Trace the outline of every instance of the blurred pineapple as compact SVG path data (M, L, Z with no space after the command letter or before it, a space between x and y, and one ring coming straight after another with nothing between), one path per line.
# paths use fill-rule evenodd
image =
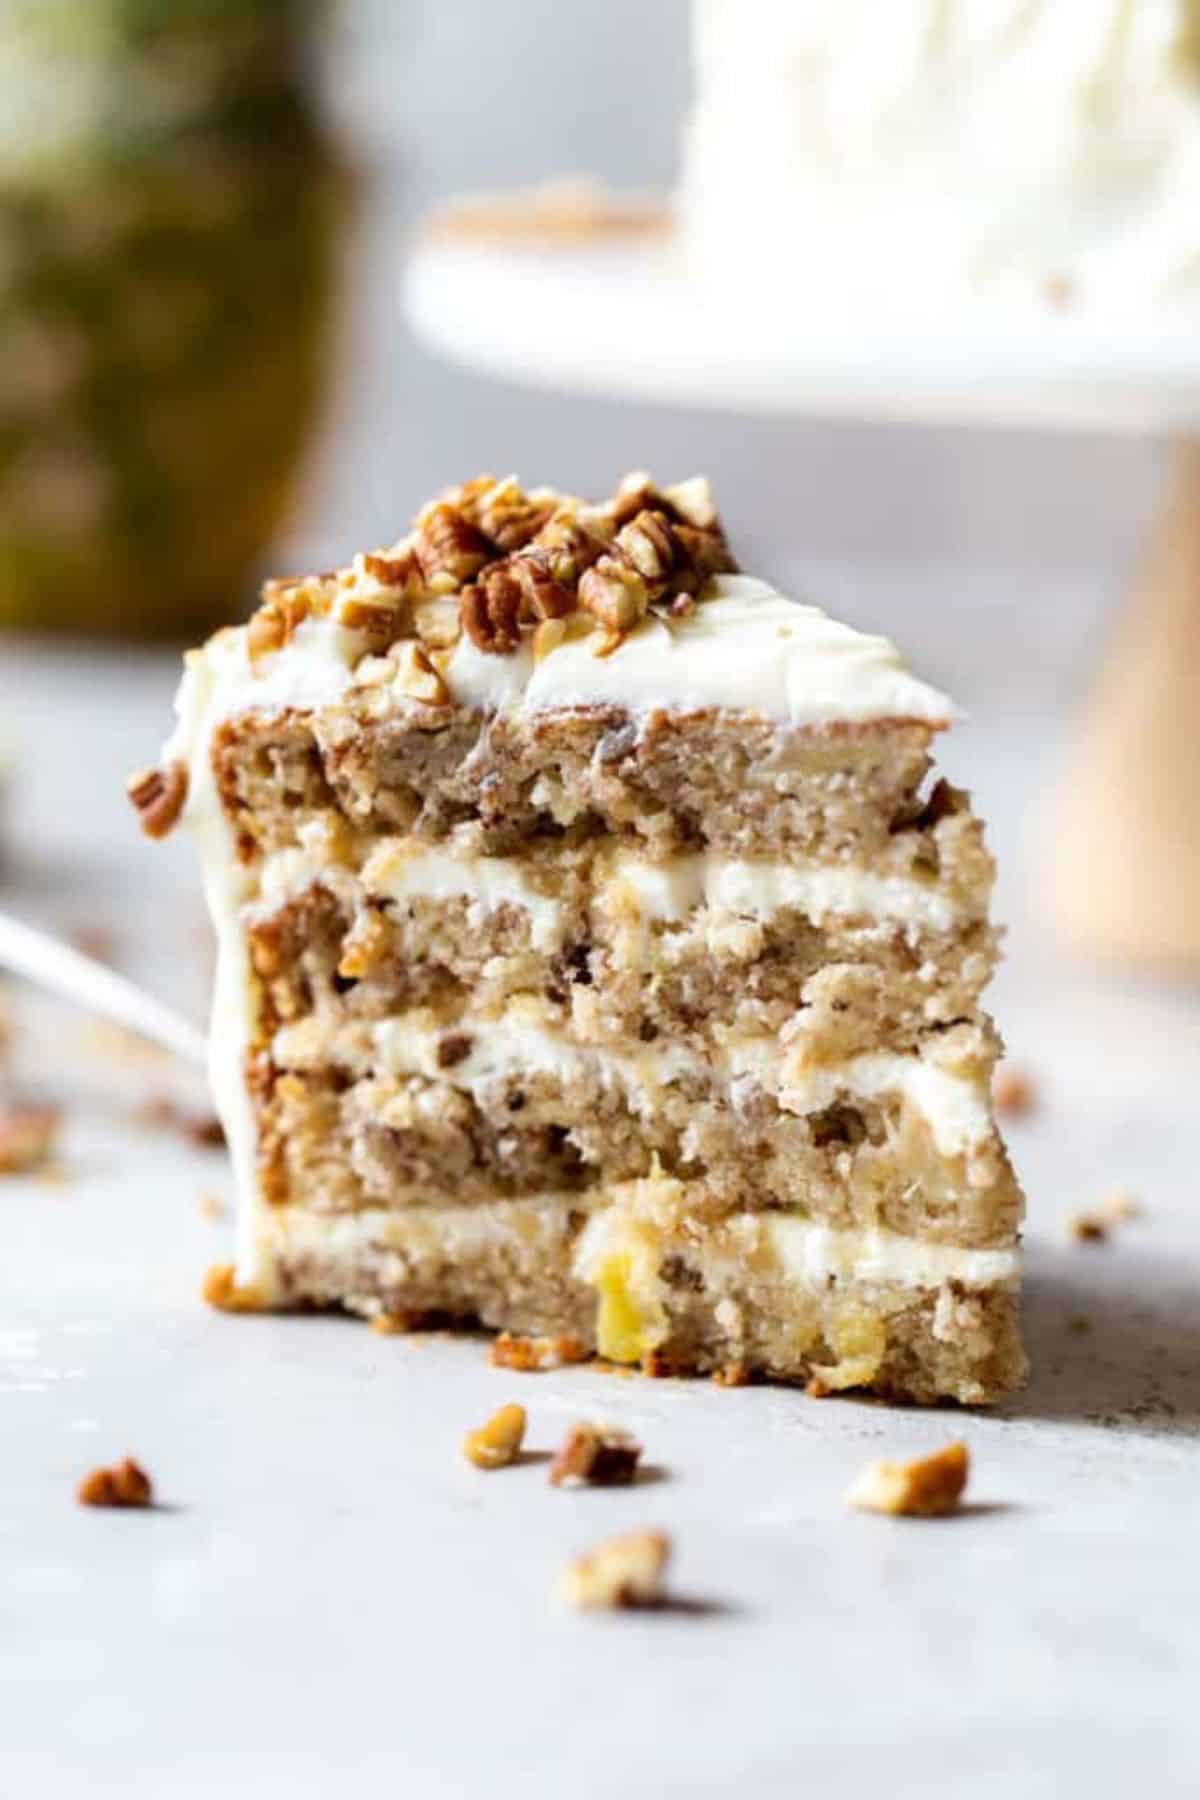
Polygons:
M347 178L323 129L311 88L317 0L0 0L0 625L191 637L231 615L289 502L317 402Z

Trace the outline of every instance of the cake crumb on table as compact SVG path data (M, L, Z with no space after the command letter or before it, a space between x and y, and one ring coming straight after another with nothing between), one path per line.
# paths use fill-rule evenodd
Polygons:
M251 1313L266 1310L266 1297L252 1285L239 1286L233 1264L214 1264L206 1272L202 1288L202 1297L213 1309L229 1313Z
M966 1486L969 1472L969 1455L966 1444L959 1441L927 1457L904 1463L877 1461L868 1465L848 1490L847 1503L854 1508L898 1516L929 1517L946 1516L956 1511Z
M200 1194L198 1201L198 1209L203 1217L211 1221L217 1221L224 1217L227 1211L226 1204L220 1196L210 1191L205 1191Z
M662 1530L639 1530L608 1539L568 1563L560 1579L560 1591L565 1602L580 1610L622 1610L661 1606L664 1596L664 1578L672 1547L670 1537Z
M580 1340L570 1335L527 1337L502 1332L491 1342L489 1360L493 1366L519 1372L543 1372L587 1360L590 1353Z
M551 1465L548 1481L555 1486L616 1486L633 1484L643 1447L634 1436L619 1426L582 1422L571 1426Z
M101 1508L149 1508L153 1503L153 1491L151 1479L134 1459L127 1457L111 1467L97 1467L82 1479L77 1490L77 1498L80 1505Z
M524 1439L527 1417L525 1409L517 1403L508 1403L497 1410L484 1425L468 1433L463 1442L463 1453L469 1462L480 1469L494 1469L510 1465L518 1456Z
M32 1171L47 1162L54 1148L61 1122L61 1109L48 1105L0 1104L0 1174L18 1174Z

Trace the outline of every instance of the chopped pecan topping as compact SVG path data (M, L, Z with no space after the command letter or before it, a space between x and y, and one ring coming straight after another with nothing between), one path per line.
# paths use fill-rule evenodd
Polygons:
M364 553L362 560L363 571L383 587L399 591L404 598L418 600L424 595L424 580L417 552L411 545L404 545L391 552Z
M455 591L474 578L491 559L494 553L486 537L452 505L444 501L433 504L421 515L417 530L416 555L428 587L435 594Z
M464 630L473 643L482 651L493 654L512 654L520 645L520 617L522 596L519 584L501 563L485 570L476 584L464 590L461 597L461 613Z
M151 838L160 839L168 835L181 816L188 790L188 770L182 762L174 761L163 767L139 771L129 778L126 789L129 798L138 814L142 831Z
M463 1444L463 1453L477 1468L494 1469L513 1463L520 1451L526 1427L526 1411L520 1404L510 1403L501 1408L482 1426L468 1433Z
M554 1486L605 1486L628 1485L633 1483L643 1446L630 1434L618 1426L585 1423L571 1426L551 1465L548 1481Z
M869 1464L849 1490L846 1500L852 1507L895 1515L922 1517L946 1516L956 1510L966 1486L969 1472L969 1454L965 1444L957 1441L938 1453L906 1463L882 1461Z
M521 1372L543 1372L586 1360L590 1353L579 1339L566 1334L555 1337L522 1337L503 1332L492 1342L489 1357L491 1365Z
M482 496L473 515L475 522L486 538L507 555L521 548L536 536L553 510L556 500L534 500L526 496L516 482L510 481L493 487Z
M636 569L614 554L605 554L579 581L579 602L609 633L624 633L632 629L649 610L650 593L645 581Z
M535 547L513 557L507 565L521 592L521 622L539 622L565 617L574 610L575 602L573 593L552 574L549 554Z
M709 575L734 569L706 482L698 479L661 491L643 474L622 481L615 498L600 507L546 491L527 495L516 481L483 477L450 490L422 511L409 538L387 551L363 554L342 575L268 583L247 637L252 659L282 648L309 612L327 612L336 598L340 622L367 635L369 653L389 653L398 640L415 637L432 648L451 649L463 631L487 654L509 655L543 624L577 614L598 623L597 655L610 654L654 605L684 614ZM543 632L541 654L564 639Z
M77 1488L77 1499L81 1505L106 1508L147 1508L153 1504L152 1481L138 1463L131 1458L127 1457L114 1466L97 1468L84 1477Z
M670 1537L660 1530L640 1530L609 1539L568 1564L562 1575L561 1592L568 1604L580 1609L625 1609L657 1606L662 1603L664 1578L671 1551Z
M422 646L413 641L406 641L396 646L393 654L397 665L395 684L398 690L410 698L431 705L446 705L449 700L448 691L439 673L435 670Z

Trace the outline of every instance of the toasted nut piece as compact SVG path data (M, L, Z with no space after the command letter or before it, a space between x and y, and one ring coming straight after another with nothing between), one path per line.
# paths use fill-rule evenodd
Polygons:
M405 632L407 617L406 606L382 596L378 597L348 596L342 600L338 614L339 621L345 628L362 633L375 651L382 654Z
M44 1163L53 1149L61 1118L59 1109L49 1105L0 1106L0 1174L24 1173Z
M680 558L676 535L671 523L662 513L647 510L638 513L619 533L615 544L627 562L643 579L652 593L668 581Z
M489 1359L493 1366L521 1372L543 1372L587 1360L590 1353L580 1340L570 1335L534 1337L520 1337L505 1332L500 1334L491 1345Z
M536 535L552 511L555 500L533 500L525 494L516 481L511 479L495 484L481 494L473 505L465 509L485 536L506 555L523 547Z
M1036 1110L1038 1099L1036 1084L1028 1073L1015 1065L1004 1063L995 1068L992 1083L992 1100L997 1114L1008 1117L1022 1117Z
M581 577L578 593L580 605L610 632L624 632L636 625L649 609L649 595L645 582L637 570L612 555L605 555Z
M690 525L701 530L710 530L717 526L718 517L710 483L706 477L697 476L663 490L663 496L675 511Z
M474 578L493 557L495 553L485 536L452 505L442 500L424 509L417 522L416 552L422 573L431 591L436 594L453 592Z
M130 777L126 786L127 795L138 813L140 825L144 834L154 839L161 839L167 836L179 819L185 803L188 789L188 772L185 763L174 761L161 768L152 768L139 771Z
M560 583L553 575L548 555L535 547L525 550L509 559L505 567L518 585L521 595L521 619L539 621L566 617L574 608L574 595L568 587Z
M551 574L557 582L568 588L575 588L584 571L595 563L606 549L611 529L605 525L601 535L601 521L595 521L595 529L583 522L572 507L560 507L538 533L534 546L544 555Z
M441 598L427 601L416 608L414 619L415 627L418 635L427 647L433 649L451 649L463 634L457 598Z
M397 689L407 697L426 704L442 706L449 703L449 693L440 675L432 665L425 651L419 644L409 640L397 645L392 652L397 668L395 683Z
M661 1530L641 1530L611 1538L570 1562L561 1575L561 1594L568 1604L580 1609L623 1609L660 1605L663 1598L663 1580L671 1552L671 1539Z
M409 543L390 552L363 553L361 563L363 572L382 587L395 591L409 600L419 599L424 593L424 581L416 551Z
M848 1504L856 1508L889 1514L922 1517L947 1516L956 1510L966 1485L969 1472L969 1452L961 1440L932 1455L906 1463L880 1461L868 1465L846 1494Z
M520 616L522 597L519 585L502 563L483 571L477 584L464 589L460 599L461 617L464 630L476 647L489 654L507 655L515 651L520 643Z
M520 1451L526 1427L526 1411L520 1404L510 1403L502 1407L481 1427L468 1433L463 1442L463 1452L468 1461L481 1469L493 1469L511 1464Z
M211 1306L220 1311L231 1313L250 1313L268 1310L265 1295L253 1285L239 1285L236 1280L235 1270L233 1264L218 1264L210 1267L205 1276L202 1288L202 1297Z
M554 1486L612 1486L633 1484L643 1446L629 1433L619 1426L583 1422L570 1427L563 1443L551 1464L548 1481Z
M1108 1240L1111 1221L1095 1213L1080 1212L1068 1215L1067 1230L1069 1237L1078 1242L1102 1243Z
M127 1457L114 1466L97 1468L84 1477L77 1489L77 1501L84 1506L114 1508L146 1508L153 1504L152 1482L146 1473L132 1458Z

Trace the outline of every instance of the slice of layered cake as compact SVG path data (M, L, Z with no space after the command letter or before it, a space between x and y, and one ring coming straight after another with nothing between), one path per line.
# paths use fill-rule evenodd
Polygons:
M163 767L134 783L145 825L159 835L182 813L198 835L219 947L211 1074L240 1183L236 1303L339 1306L372 1318L436 1312L524 1335L569 1335L606 1358L656 1369L751 1372L924 1399L990 1400L1020 1381L1016 1250L1022 1199L989 1111L997 1037L978 1003L997 951L987 912L993 868L965 794L931 777L930 740L952 715L945 699L907 674L895 650L737 573L703 481L662 489L632 476L604 506L485 479L426 507L408 537L336 574L269 584L255 618L191 654Z

